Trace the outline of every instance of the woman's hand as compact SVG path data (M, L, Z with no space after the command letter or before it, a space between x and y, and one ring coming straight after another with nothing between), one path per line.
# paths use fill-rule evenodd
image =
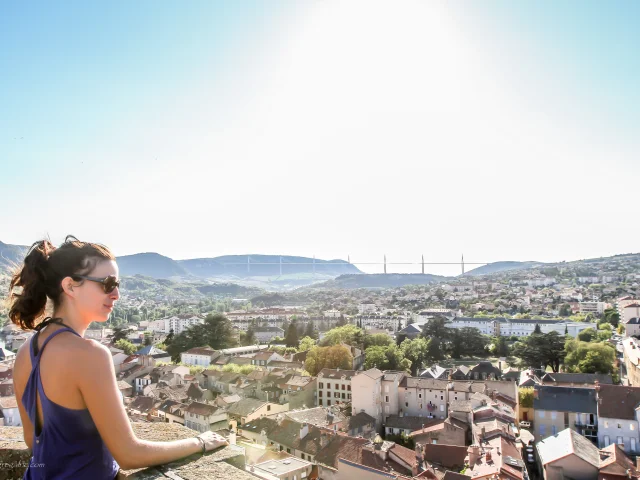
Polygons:
M205 451L208 452L223 446L229 445L226 439L220 435L211 431L207 431L198 435L197 437L203 439L205 444Z

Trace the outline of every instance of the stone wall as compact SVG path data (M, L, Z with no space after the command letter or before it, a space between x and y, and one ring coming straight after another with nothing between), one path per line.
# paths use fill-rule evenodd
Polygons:
M207 479L242 480L255 480L255 478L244 470L245 466L244 448L232 445L203 455L199 454L166 465L120 472L118 480L157 480L170 478L174 480L203 480ZM23 432L21 427L0 427L0 480L21 480L30 458L30 452L23 440ZM138 438L151 441L170 441L194 436L194 431L175 423L132 423L133 428Z

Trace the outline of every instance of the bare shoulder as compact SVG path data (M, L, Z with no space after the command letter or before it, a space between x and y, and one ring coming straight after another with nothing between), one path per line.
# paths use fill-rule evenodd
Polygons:
M20 377L21 372L30 370L30 357L29 348L31 347L31 343L32 342L28 341L19 347L15 360L14 365L14 377Z

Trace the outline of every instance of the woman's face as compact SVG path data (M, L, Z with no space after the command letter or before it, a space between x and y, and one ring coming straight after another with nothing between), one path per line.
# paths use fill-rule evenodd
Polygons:
M113 309L114 304L120 297L118 287L109 293L105 293L103 285L93 281L84 279L79 287L73 287L78 289L79 294L75 296L76 300L76 306L83 317L88 318L92 321L104 322L108 319ZM87 276L103 279L108 276L113 275L118 278L119 272L116 262L112 260L103 260L98 262L94 269Z

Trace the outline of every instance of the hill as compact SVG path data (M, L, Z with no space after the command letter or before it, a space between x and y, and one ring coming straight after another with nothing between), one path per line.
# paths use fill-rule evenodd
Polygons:
M541 262L528 261L524 262L512 261L501 261L497 262L491 263L478 267L467 272L465 272L465 276L476 276L487 275L502 272L513 270L519 270L532 268L537 266L541 266L545 265Z
M138 254L117 257L117 262L122 276L128 276L141 275L156 278L166 278L182 276L189 276L188 272L179 264L174 260L156 253L142 253Z
M4 243L0 241L0 270L8 270L12 269L15 265L20 263L24 258L29 248L28 246L12 245Z
M178 261L179 265L191 274L201 278L224 277L237 277L242 278L262 276L275 276L314 273L335 276L352 273L353 274L361 273L357 267L343 260L322 260L305 257L269 255L228 255L219 257L183 260Z
M451 277L440 276L428 274L360 274L358 275L342 275L332 280L317 284L308 288L343 289L372 288L391 288L402 287L408 285L425 285L445 281Z

